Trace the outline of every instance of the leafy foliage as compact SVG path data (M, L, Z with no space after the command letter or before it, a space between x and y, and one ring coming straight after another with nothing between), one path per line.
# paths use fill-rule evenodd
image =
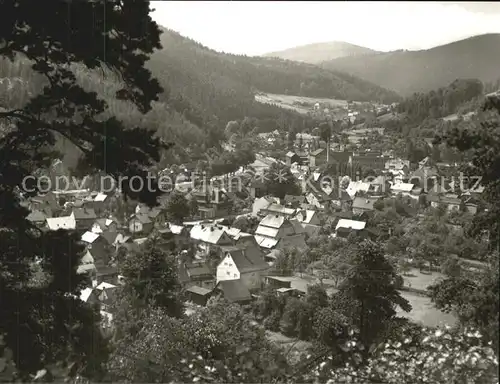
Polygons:
M111 364L111 371L116 375L131 381L150 382L156 381L167 382L239 382L248 383L257 381L268 382L285 374L289 369L283 355L265 339L264 331L258 326L254 325L238 306L216 300L184 320L176 320L168 317L158 310L148 314L141 330L134 340L120 345Z
M48 168L54 155L43 150L54 146L56 135L72 142L82 154L87 170L105 170L113 176L144 176L152 162L159 160L159 149L168 147L139 128L125 128L95 91L91 93L78 83L75 71L82 66L93 72L105 67L123 79L114 97L133 103L140 114L148 111L163 89L143 65L155 48L160 48L158 26L149 18L149 2L123 1L115 2L76 2L26 3L2 1L0 21L1 59L25 60L42 83L33 86L35 92L8 105L0 113L3 129L0 141L0 241L2 245L0 287L2 294L0 329L7 347L12 351L18 377L25 380L40 369L63 362L71 375L79 374L101 380L107 353L106 341L98 329L100 315L77 298L85 277L76 273L83 250L77 234L65 231L40 233L26 218L28 211L20 206L18 189L23 179L39 168ZM30 266L40 259L48 283L32 285ZM129 196L154 205L156 194L131 191L125 184L122 189Z

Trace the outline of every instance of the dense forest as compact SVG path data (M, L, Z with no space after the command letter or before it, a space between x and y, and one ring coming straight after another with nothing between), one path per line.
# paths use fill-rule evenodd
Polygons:
M163 29L161 41L164 48L153 55L148 65L157 76L167 84L173 92L183 95L199 106L226 120L241 118L242 114L250 116L254 107L254 93L258 91L282 94L286 93L312 97L325 97L345 100L370 101L379 101L392 102L400 99L396 93L384 89L374 84L340 72L325 70L313 65L278 59L224 54L209 49L171 30Z
M130 103L116 99L114 95L122 83L116 75L108 71L92 71L83 67L75 68L78 82L85 88L105 97L113 114L130 126L142 126L156 131L159 136L175 144L173 149L162 154L162 164L179 163L201 160L208 148L219 147L224 138L224 129L228 121L251 118L252 128L259 132L269 132L276 129L286 131L291 125L300 130L312 128L314 122L308 117L278 107L255 102L254 95L258 91L344 99L390 101L399 100L396 94L370 83L342 73L332 72L310 65L275 59L229 55L213 51L172 31L163 29L161 37L163 49L155 52L147 64L165 90L148 114L142 115ZM0 63L1 94L0 105L5 108L20 108L33 94L38 94L46 83L42 77L36 76L29 62L18 59L13 62L3 59ZM75 164L78 151L63 140L57 145L66 155L67 164Z
M428 117L433 118L438 118L447 116L456 112L459 106L483 95L484 87L480 80L474 79L457 79L449 85L426 93L416 93L412 96L407 98L398 105L398 112L406 114L412 120L421 121Z

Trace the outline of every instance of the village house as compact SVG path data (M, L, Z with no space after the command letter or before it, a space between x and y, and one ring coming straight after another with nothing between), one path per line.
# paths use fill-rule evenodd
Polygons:
M307 210L299 209L295 217L298 221L299 222L303 224L315 225L317 226L321 225L321 221L318 212L313 210Z
M267 184L263 182L263 180L256 178L251 181L247 187L249 196L253 199L257 199L265 197L268 193L268 188Z
M151 208L146 205L141 204L137 205L134 214L141 216L147 216L153 224L153 227L163 226L166 221L166 215L163 208L159 207L155 207Z
M93 225L97 217L97 216L94 210L90 208L73 208L72 213L76 221L76 230L83 230L90 229Z
M76 222L73 212L71 215L67 216L51 218L46 218L46 224L48 229L52 231L56 231L60 229L69 230L75 230L76 228Z
M244 283L240 280L223 280L218 282L216 286L212 292L212 296L220 296L231 303L237 303L241 305L249 304L252 300L252 296L250 292Z
M367 212L365 213L373 212L374 210L374 203L379 200L379 198L371 197L356 197L353 201L352 210L355 215L357 215Z
M193 226L190 232L190 237L197 245L197 247L203 256L208 255L212 251L218 252L220 246L234 245L233 239L226 233L224 229L216 225L196 224L198 225Z
M81 275L86 274L89 282L94 286L98 285L97 284L97 269L94 263L94 259L88 249L87 249L84 255L83 255L77 268L77 274Z
M364 169L381 170L385 169L385 165L387 158L383 156L381 152L375 151L368 151L366 152L360 152L353 154L352 163L359 165Z
M262 219L257 228L255 232L255 237L260 236L269 238L277 240L285 236L295 234L295 230L293 225L288 218L285 218L284 216L276 214L269 214ZM256 241L260 244L258 240Z
M314 206L316 210L317 209L322 210L327 209L332 199L328 194L321 189L315 188L314 189L310 189L310 190L306 195L306 201L309 205Z
M251 168L255 170L256 174L262 174L268 170L271 166L271 165L279 162L275 159L271 157L263 156L262 154L258 153L255 155L256 159L253 163L249 165Z
M150 217L146 214L142 213L132 214L128 221L128 229L131 234L148 234L154 229L154 224Z
M106 239L98 234L88 231L82 235L81 240L86 246L93 258L95 263L100 262L105 265L109 262L110 258L109 245Z
M85 302L91 304L98 304L101 310L108 312L112 311L112 306L116 297L116 290L117 286L106 282L103 282L92 288L86 288L81 292L80 299Z
M305 196L299 195L301 196L292 195L288 195L287 193L284 198L284 203L287 208L291 208L295 209L299 207L306 201Z
M29 201L29 209L41 211L45 213L49 217L57 217L63 211L63 207L59 204L59 200L57 196L51 191L50 191L45 194L32 197Z
M197 201L198 216L202 219L210 219L227 216L230 213L232 204L232 196L227 192L225 190L213 187L214 188L206 188L206 190L195 190L191 191L191 196Z
M197 286L202 288L212 290L215 286L215 278L208 267L205 262L198 262L200 261L191 263L181 262L179 266L179 280L183 287L186 288Z
M294 247L298 249L305 249L305 231L301 224L295 219L291 220L279 215L268 215L260 222L255 232L254 237L257 244L266 251L270 251L274 249L283 249L289 247Z
M436 186L439 186L439 174L437 169L432 167L422 166L409 175L408 182L413 184L418 187L422 188L422 192L428 193L432 191Z
M386 161L385 165L385 169L389 171L401 171L406 174L409 172L410 166L410 162L409 160L405 160L398 158L394 158L396 159L390 159Z
M109 201L108 195L99 192L89 203L85 205L86 207L94 209L94 210L98 216L99 215L103 214L107 206L107 202Z
M216 274L217 282L231 280L240 280L250 291L262 289L262 277L269 268L269 266L264 260L262 251L257 247L222 247L224 256L218 266Z
M370 189L370 184L369 182L359 181L351 181L346 189L346 190L349 195L352 198L360 194L367 194Z
M427 201L430 202L430 205L435 208L439 207L441 205L445 205L448 211L459 211L463 204L461 199L457 195L453 194L448 194L444 195L427 195Z
M271 215L276 214L282 216L286 218L290 218L295 214L296 210L292 208L288 208L282 205L278 204L270 204L269 206L263 209L261 209L260 214L263 215Z
M294 152L291 151L287 152L285 156L286 158L286 164L289 168L290 167L295 163L301 164L301 160L300 157Z
M411 197L412 195L412 190L415 188L414 184L410 183L396 183L392 185L390 189L392 194L396 196L397 195L402 194L400 195Z
M33 210L26 218L27 220L38 226L44 226L46 222L46 220L48 216L42 211L38 210Z
M188 300L194 304L201 306L205 306L207 303L212 293L212 290L194 285L190 287L189 287L185 290L187 298L187 302Z
M366 226L366 222L362 221L351 220L345 219L340 219L337 224L335 230L335 237L343 238L347 238L351 233L355 233L357 235L361 235Z
M91 228L91 231L95 233L101 233L105 231L112 232L117 232L118 230L118 225L116 220L112 218L100 218L96 220Z

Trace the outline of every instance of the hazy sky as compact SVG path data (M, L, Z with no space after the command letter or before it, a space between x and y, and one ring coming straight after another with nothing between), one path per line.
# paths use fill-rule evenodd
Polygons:
M487 33L500 33L500 3L488 2L480 3L398 2L291 2L264 1L254 2L223 1L219 2L173 1L152 1L152 7L156 9L152 16L158 24L174 30L215 50L239 54L256 55L310 43L330 41L344 41L382 51L401 49L425 49L475 35Z

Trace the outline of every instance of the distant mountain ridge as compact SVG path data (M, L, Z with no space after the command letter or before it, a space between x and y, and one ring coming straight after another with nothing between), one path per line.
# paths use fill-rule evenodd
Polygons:
M323 68L334 70L344 71L358 77L395 91L403 96L408 96L416 92L426 92L430 90L445 86L457 79L476 78L484 82L494 81L500 77L500 34L484 34L425 50L413 51L397 51L338 58L320 63Z
M400 97L395 92L384 89L374 84L339 71L332 71L310 64L274 58L253 57L221 53L208 48L197 42L169 29L164 28L160 39L164 48L154 53L147 65L160 80L175 94L180 94L195 105L201 110L208 110L223 120L237 119L251 113L251 105L254 101L254 94L258 91L270 93L330 98L360 101L399 101Z
M318 64L322 62L344 57L348 57L378 53L377 51L364 47L341 41L333 41L331 42L315 43L291 48L279 51L272 52L261 55L264 57L277 57L283 59L314 64Z

